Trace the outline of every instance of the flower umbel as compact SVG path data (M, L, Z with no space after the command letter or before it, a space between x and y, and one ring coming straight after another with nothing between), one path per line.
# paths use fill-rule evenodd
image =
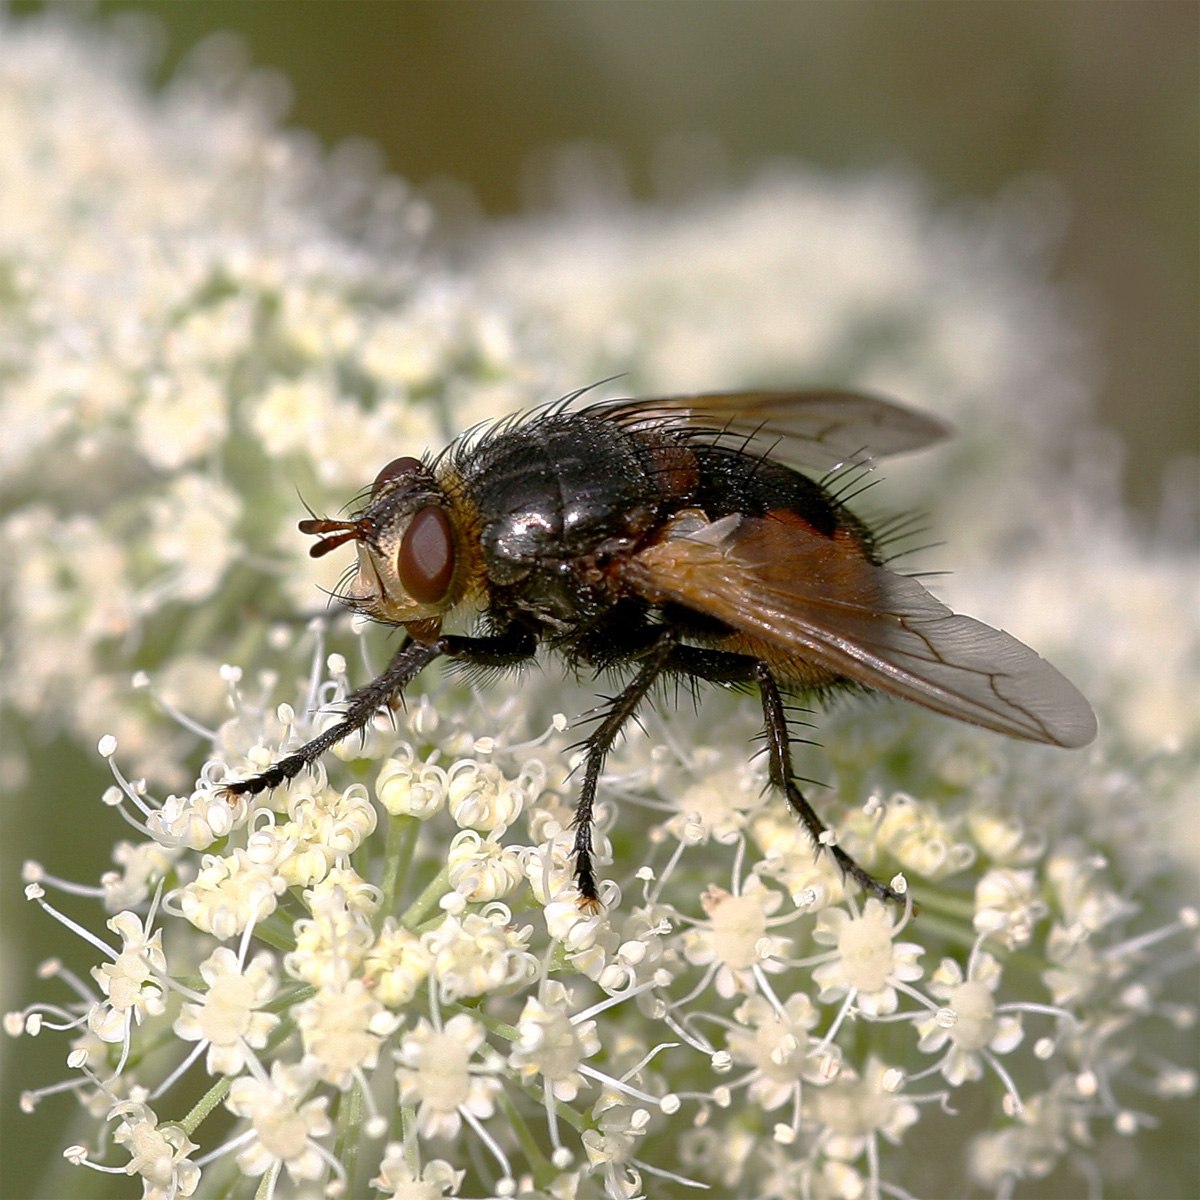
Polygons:
M281 131L256 80L211 43L163 92L150 93L117 35L0 15L0 468L5 712L88 749L102 742L95 827L112 822L112 868L87 888L26 863L26 896L75 935L85 967L47 962L39 979L49 998L5 1017L10 1037L65 1035L69 1076L21 1097L23 1108L76 1105L84 1129L67 1162L138 1178L144 1197L387 1195L402 1200L673 1198L700 1184L712 1195L869 1200L910 1195L1058 1196L1169 1178L1140 1139L1147 1126L1180 1121L1198 1077L1183 1045L1197 1013L1183 973L1195 965L1196 925L1169 813L1190 815L1200 718L1180 672L1200 648L1185 554L1133 537L1084 455L1074 334L1044 276L1030 202L1002 201L967 218L931 207L910 180L890 175L837 180L794 169L692 207L574 211L483 230L462 267L441 263L424 239L431 211L399 182ZM839 704L805 718L823 745L795 750L833 837L882 880L904 872L916 913L858 896L814 850L752 752L760 714L755 699L711 686L691 705L667 692L613 750L600 783L595 843L602 906L581 910L572 871L575 718L594 703L592 680L564 684L552 668L486 681L430 670L364 731L276 792L230 802L221 785L259 771L337 720L337 708L395 646L377 631L309 615L346 562L308 558L295 489L318 511L336 511L392 455L438 451L456 432L616 371L632 395L834 379L940 405L963 433L934 471L895 468L895 495L952 532L962 608L1004 621L1075 673L1103 712L1105 737L1082 755L1023 745L889 701ZM0 768L19 785L27 765L5 741Z

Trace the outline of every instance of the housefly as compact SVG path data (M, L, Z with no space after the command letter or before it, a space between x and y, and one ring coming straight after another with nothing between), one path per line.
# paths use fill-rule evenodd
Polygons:
M379 472L362 507L344 520L308 519L298 528L319 539L309 552L316 558L352 542L358 564L338 598L353 611L406 630L403 641L380 676L351 694L337 724L260 774L226 785L229 795L252 795L285 783L399 697L420 672L439 657L484 668L511 668L530 660L543 643L578 670L622 673L623 687L604 703L583 745L582 776L574 823L574 870L583 907L599 903L591 833L598 783L608 751L657 682L671 677L756 688L761 701L770 778L818 846L827 848L844 874L881 899L899 898L835 844L794 778L784 696L853 687L877 689L1012 737L1074 749L1093 740L1096 717L1081 692L1034 651L1002 631L950 611L914 579L887 567L878 536L825 484L805 474L925 447L949 434L942 422L878 397L841 391L724 393L571 406L578 396L465 435L436 457L398 457ZM443 632L444 621L462 611L478 618L471 636Z

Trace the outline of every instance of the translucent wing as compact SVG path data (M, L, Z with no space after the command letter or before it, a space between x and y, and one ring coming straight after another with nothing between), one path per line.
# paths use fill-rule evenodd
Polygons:
M755 448L787 463L822 471L850 462L860 462L919 449L948 437L952 428L938 419L875 396L840 390L789 391L754 391L657 398L612 404L613 417L632 429L668 419L706 430L717 430L749 442Z
M949 610L914 580L869 563L851 543L819 536L797 520L732 516L707 524L679 520L666 537L628 559L620 571L624 581L653 602L673 601L715 618L783 653L918 703L943 714L1019 738L1066 747L1084 746L1096 736L1096 720L1088 702L1064 676L1028 647L1006 633Z

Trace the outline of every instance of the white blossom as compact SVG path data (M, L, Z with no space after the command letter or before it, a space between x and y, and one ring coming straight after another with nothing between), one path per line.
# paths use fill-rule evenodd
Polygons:
M560 984L551 982L543 985L541 997L528 997L517 1024L518 1038L509 1058L510 1065L521 1075L527 1078L540 1075L556 1099L569 1102L575 1099L584 1080L578 1069L582 1061L598 1053L601 1047L594 1020L573 1019L568 1010L571 994Z
M251 1052L264 1049L268 1037L281 1020L277 1014L259 1010L275 996L277 985L272 956L263 951L244 967L228 947L218 947L198 968L207 988L199 1001L184 1004L172 1027L177 1036L186 1041L201 1041L207 1044L206 1068L210 1074L238 1075L243 1071Z
M310 1071L277 1060L272 1065L269 1081L252 1076L241 1076L232 1083L225 1104L236 1116L248 1119L253 1135L237 1156L238 1168L250 1176L255 1177L282 1166L294 1181L319 1179L328 1165L321 1141L332 1131L332 1123L328 1115L329 1095L318 1095L306 1100L311 1082Z
M397 1052L397 1080L402 1100L416 1107L419 1126L424 1136L453 1138L459 1135L464 1111L477 1119L492 1116L501 1083L496 1074L499 1065L493 1057L473 1064L472 1060L485 1044L486 1034L484 1027L466 1014L456 1014L439 1030L423 1018L413 1030L406 1033Z
M971 976L967 979L957 961L945 958L929 980L930 991L944 1001L944 1010L916 1026L921 1036L919 1048L927 1053L947 1048L940 1069L947 1082L956 1087L969 1080L979 1079L983 1073L982 1052L1008 1053L1019 1045L1024 1035L1019 1016L998 1013L994 995L1002 979L1000 964L988 953L980 953L975 957Z
M114 846L106 869L82 883L27 862L26 897L70 934L75 955L39 967L38 998L4 1016L6 1036L60 1038L66 1072L20 1098L81 1131L67 1165L138 1177L147 1197L361 1194L588 1200L692 1194L849 1200L908 1195L1118 1193L1134 1175L1145 1194L1169 1191L1195 1096L1195 907L1188 891L1199 723L1194 555L1134 525L1121 510L1087 399L1093 369L1068 304L1046 281L1049 214L1023 184L965 211L898 171L833 176L794 164L686 204L589 204L478 227L451 264L428 239L432 210L355 146L330 151L283 128L270 83L212 40L159 88L129 37L86 18L0 16L0 555L4 725L98 757L93 795L37 798L54 820L67 811ZM394 636L318 611L352 555L310 557L296 520L343 511L392 455L438 454L453 434L622 372L594 398L746 387L848 385L935 409L960 431L930 456L889 462L849 504L872 527L887 506L923 511L946 549L895 569L956 569L931 585L958 609L1011 629L1074 678L1099 710L1102 736L1082 753L1020 744L893 699L799 695L791 729L797 779L837 843L884 883L903 875L913 912L859 895L767 782L757 698L717 686L656 696L612 748L599 781L594 839L601 905L580 907L573 857L581 736L607 680L562 678L554 645L523 676L478 680L432 667L335 751L271 792L236 799L222 790L326 730L396 650ZM0 757L9 791L30 777L19 732Z
M784 968L780 956L788 950L788 940L768 934L768 918L783 903L783 896L752 877L738 896L716 886L710 886L701 897L701 906L709 919L685 934L684 951L690 961L703 965L712 964L715 968L715 985L720 995L727 997L753 990L752 968L778 973Z
M293 1009L293 1016L302 1035L305 1052L319 1078L341 1090L347 1089L355 1074L374 1067L384 1042L395 1030L399 1023L370 992L362 980L353 979L340 986L327 986Z
M95 1006L89 1017L89 1028L105 1041L118 1041L125 1037L130 1020L139 1023L165 1011L166 998L162 974L167 963L162 947L162 929L152 931L133 912L125 911L111 918L106 925L121 938L121 949L112 956L114 961L92 968L91 972L105 998L104 1002Z
M142 1200L173 1200L177 1196L190 1196L195 1192L200 1180L200 1169L188 1159L199 1147L188 1139L179 1126L159 1124L152 1110L139 1102L124 1102L114 1105L109 1115L120 1120L112 1139L129 1150L130 1160L125 1169L128 1175L140 1175L143 1185Z
M898 1005L897 984L920 979L924 970L916 960L925 952L919 943L894 941L898 926L895 913L873 896L867 900L860 914L838 909L826 909L819 914L813 935L814 941L835 946L836 950L813 971L813 980L821 989L819 999L827 1001L851 993L857 1006L870 1015L893 1013Z

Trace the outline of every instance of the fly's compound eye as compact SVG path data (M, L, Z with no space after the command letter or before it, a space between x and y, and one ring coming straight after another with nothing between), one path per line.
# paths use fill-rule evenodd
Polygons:
M397 571L401 585L411 598L422 604L435 604L443 600L449 587L454 568L454 545L449 518L441 508L431 506L417 510L403 536L397 558Z
M377 496L384 486L392 483L406 476L423 473L425 469L420 460L411 456L405 456L393 460L381 469L375 478L371 490L372 497Z

